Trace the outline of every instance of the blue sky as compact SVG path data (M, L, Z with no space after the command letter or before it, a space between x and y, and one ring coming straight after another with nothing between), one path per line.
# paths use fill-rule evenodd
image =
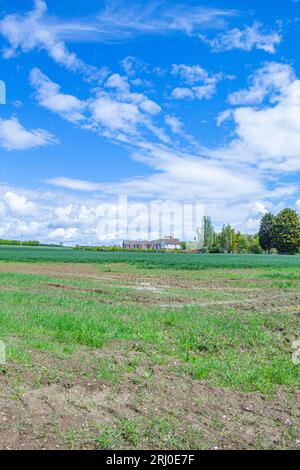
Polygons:
M134 1L64 0L0 1L1 80L6 81L7 103L0 106L0 238L36 238L46 242L99 243L97 227L100 215L124 193L133 204L151 201L197 202L205 205L205 212L212 217L217 228L227 221L240 230L256 232L261 215L267 211L277 212L287 205L300 209L299 175L300 165L300 40L300 1L278 0L270 7L270 0L245 0L241 2L225 0L200 1Z

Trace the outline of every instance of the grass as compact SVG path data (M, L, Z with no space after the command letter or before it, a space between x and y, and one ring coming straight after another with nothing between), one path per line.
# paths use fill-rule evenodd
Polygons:
M114 305L99 304L97 296L89 298L74 298L74 291L53 292L45 291L43 285L45 277L33 276L26 277L22 274L15 274L2 276L2 281L13 279L12 285L17 289L2 292L0 302L0 328L2 338L17 337L23 340L28 348L53 353L59 356L71 354L79 346L98 349L110 347L116 341L123 347L134 342L144 345L148 357L163 357L165 365L174 359L180 360L180 368L198 380L209 379L214 383L244 390L271 391L274 386L281 384L293 388L297 387L300 376L300 369L294 366L290 359L290 345L286 343L285 337L277 334L280 328L288 332L296 332L299 326L297 316L293 314L287 315L276 311L272 315L261 313L241 315L238 310L229 307L208 312L206 306L184 306L178 310L166 309L163 313L161 307L141 306L130 302L130 295L126 292L127 302ZM102 377L109 378L114 364L102 364ZM30 287L30 291L18 291L18 285ZM9 349L8 353L15 359L18 351ZM113 290L106 295L106 299L115 298ZM26 352L19 350L19 361ZM216 299L220 302L220 292L216 292ZM214 291L208 300L214 301Z
M159 253L115 252L97 252L73 250L72 248L38 247L16 246L0 246L0 261L48 262L87 263L124 263L142 266L143 268L152 269L160 268L167 269L187 269L192 270L216 268L233 268L237 269L261 267L268 268L283 268L299 266L300 262L300 256L277 255L256 255L252 254L238 255L206 254Z
M283 257L233 257L194 255L149 254L154 269L149 269L148 254L130 254L124 263L124 253L102 253L76 252L66 249L53 249L52 254L45 248L8 248L0 249L0 259L4 252L10 263L0 263L0 323L1 339L7 343L8 365L1 369L11 396L18 397L27 390L41 390L45 387L83 387L90 400L83 405L74 394L68 402L75 415L85 405L91 415L102 407L104 398L97 398L102 386L110 393L105 397L106 409L112 408L109 423L99 426L93 422L89 436L83 435L79 422L55 432L68 448L79 448L86 445L99 449L114 448L141 448L145 446L176 448L211 448L205 432L189 422L189 410L183 404L171 412L153 412L159 404L171 377L191 389L196 384L207 384L215 390L224 389L235 395L257 393L268 401L280 392L292 397L300 386L300 367L291 363L292 341L300 337L297 296L299 291L300 271L299 257ZM91 254L100 263L88 265L84 275L78 264L68 265L59 264L56 269L47 264L50 272L39 274L39 263L34 274L26 272L26 264L13 264L17 251L29 264L29 258L40 252L44 264L46 254L53 263L58 252L73 261L82 255L85 262ZM216 412L209 420L214 445L219 445L220 437L227 433L221 413ZM127 399L132 400L131 407L123 409ZM93 393L87 391L94 384L98 384ZM285 440L293 439L280 430ZM239 417L235 417L238 426L242 426ZM172 267L176 259L179 266ZM220 262L222 269L215 268Z

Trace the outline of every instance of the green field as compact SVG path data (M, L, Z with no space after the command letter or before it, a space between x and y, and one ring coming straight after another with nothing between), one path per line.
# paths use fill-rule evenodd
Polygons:
M200 269L217 268L221 268L225 267L230 268L285 268L300 267L300 255L291 256L287 255L261 255L247 254L243 255L237 254L228 255L218 254L194 254L172 253L105 252L97 252L81 250L75 250L71 248L35 247L9 246L0 246L0 261L49 262L84 263L125 263L141 265L146 268Z
M0 339L6 343L7 363L0 368L0 448L91 449L271 449L300 448L300 401L299 397L300 367L292 362L293 341L300 339L299 317L300 311L300 256L115 253L78 251L67 248L0 247Z

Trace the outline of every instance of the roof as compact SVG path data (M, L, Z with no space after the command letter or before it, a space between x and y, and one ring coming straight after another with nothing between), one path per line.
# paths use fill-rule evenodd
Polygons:
M167 244L171 244L178 245L181 243L179 239L174 238L170 237L165 237L165 238L154 240L149 241L147 240L139 240L141 241L135 240L123 240L123 243L134 244L149 244L153 245L158 244L163 242Z
M176 245L181 243L179 239L171 238L164 238L163 241L168 244L174 244Z
M149 241L145 240L123 240L123 243L137 244L141 244L150 243Z

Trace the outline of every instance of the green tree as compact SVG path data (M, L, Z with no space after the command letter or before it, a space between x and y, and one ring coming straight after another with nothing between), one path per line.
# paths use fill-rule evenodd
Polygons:
M236 234L234 229L232 229L232 236L231 251L234 253L236 253L237 249L237 234Z
M239 230L236 235L236 251L239 253L244 253L248 251L249 247L249 243L245 235L243 235Z
M296 211L289 208L286 208L277 215L274 219L273 227L272 232L272 241L273 245L280 253L284 253L295 254L299 250L300 246L300 221L299 216Z
M255 254L262 254L263 252L263 250L261 246L260 245L259 239L258 235L255 235L250 238L249 247L249 252Z
M259 237L259 242L262 249L269 252L273 246L272 243L272 234L274 219L274 215L270 213L266 213L262 218L260 222Z
M204 247L205 247L209 249L211 248L214 242L214 234L215 232L213 224L211 218L208 216L204 216L203 219L203 239Z
M232 240L233 232L231 227L228 223L228 225L224 225L220 234L220 246L222 250L226 253L228 253L232 251Z

